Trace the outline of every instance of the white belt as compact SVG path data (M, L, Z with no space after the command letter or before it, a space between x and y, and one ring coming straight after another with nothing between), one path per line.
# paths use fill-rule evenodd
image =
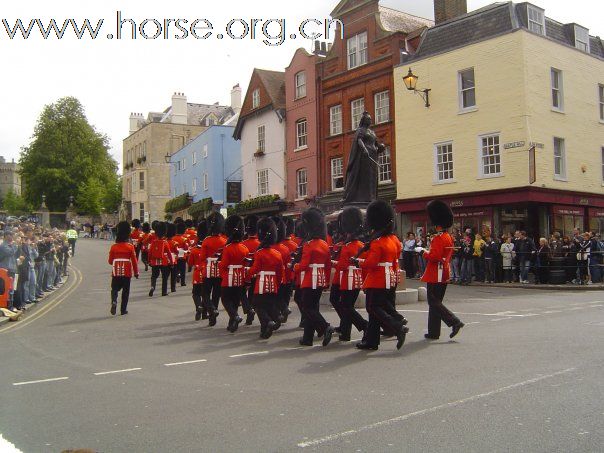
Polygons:
M443 280L443 277L444 267L442 262L439 262L438 265L438 281L440 284Z
M228 267L229 271L228 276L228 283L229 287L232 287L233 285L234 273L234 269L241 269L244 267L241 265L229 265Z
M121 258L117 258L112 261L117 262L115 261L123 262L130 262L130 259Z
M258 283L259 285L259 294L263 294L264 293L264 289L265 277L268 276L276 276L276 272L272 271L260 271L259 273L259 277L260 279Z
M218 259L213 257L211 258L207 258L206 261L207 262L206 269L206 278L211 278L211 270L213 265L217 264Z
M390 262L385 262L387 263L379 263L378 266L380 267L384 267L385 269L385 283L386 289L391 289L391 269L394 265Z
M181 248L178 248L178 258L183 258L185 256L186 250Z
M326 266L323 264L314 264L314 263L309 265L309 266L312 270L312 288L315 289L317 288L318 280L318 269L324 268Z
M348 288L349 290L353 289L354 277L355 272L358 272L360 269L355 266L349 266L348 269L348 278L347 276L348 284Z

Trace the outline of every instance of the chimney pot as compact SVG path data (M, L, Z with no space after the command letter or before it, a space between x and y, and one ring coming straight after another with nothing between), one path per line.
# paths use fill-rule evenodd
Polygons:
M467 0L434 0L434 9L435 25L454 19L467 13Z

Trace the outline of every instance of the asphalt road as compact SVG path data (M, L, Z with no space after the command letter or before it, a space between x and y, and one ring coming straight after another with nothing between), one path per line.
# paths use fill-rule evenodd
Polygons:
M412 330L402 351L396 351L394 341L385 341L378 352L363 352L336 340L328 347L298 348L298 313L268 341L258 339L258 326L243 327L234 336L226 331L226 316L222 312L215 329L194 320L189 286L168 297L147 298L149 273L134 282L128 316L109 316L107 241L79 240L69 281L46 303L21 322L1 326L0 434L23 452L56 452L70 448L88 448L102 452L358 451L363 452L604 452L604 295L600 292L553 292L517 289L451 287L447 297L449 305L467 325L455 341L448 341L446 327L440 341L429 343L423 339L427 318L425 302L402 307ZM335 312L323 306L329 320L336 321Z

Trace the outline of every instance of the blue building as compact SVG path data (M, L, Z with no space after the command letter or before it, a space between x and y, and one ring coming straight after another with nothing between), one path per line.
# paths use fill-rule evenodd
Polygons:
M171 156L171 165L170 186L172 198L187 193L192 197L194 203L211 197L215 205L227 206L226 189L226 181L242 181L240 142L233 139L234 126L213 125Z

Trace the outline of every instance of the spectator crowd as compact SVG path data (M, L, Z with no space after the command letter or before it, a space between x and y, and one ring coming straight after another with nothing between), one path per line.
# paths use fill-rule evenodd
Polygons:
M463 285L469 285L473 282L494 283L551 284L574 284L579 285L602 284L604 275L604 242L598 233L585 232L575 229L572 236L563 236L557 232L549 238L540 238L537 242L524 231L517 231L512 234L496 235L487 231L483 234L475 233L470 229L460 231L455 229L451 232L454 240L454 250L450 267L451 282ZM407 278L422 277L426 264L424 258L415 252L416 247L430 247L430 236L424 238L409 231L404 240L403 263Z

